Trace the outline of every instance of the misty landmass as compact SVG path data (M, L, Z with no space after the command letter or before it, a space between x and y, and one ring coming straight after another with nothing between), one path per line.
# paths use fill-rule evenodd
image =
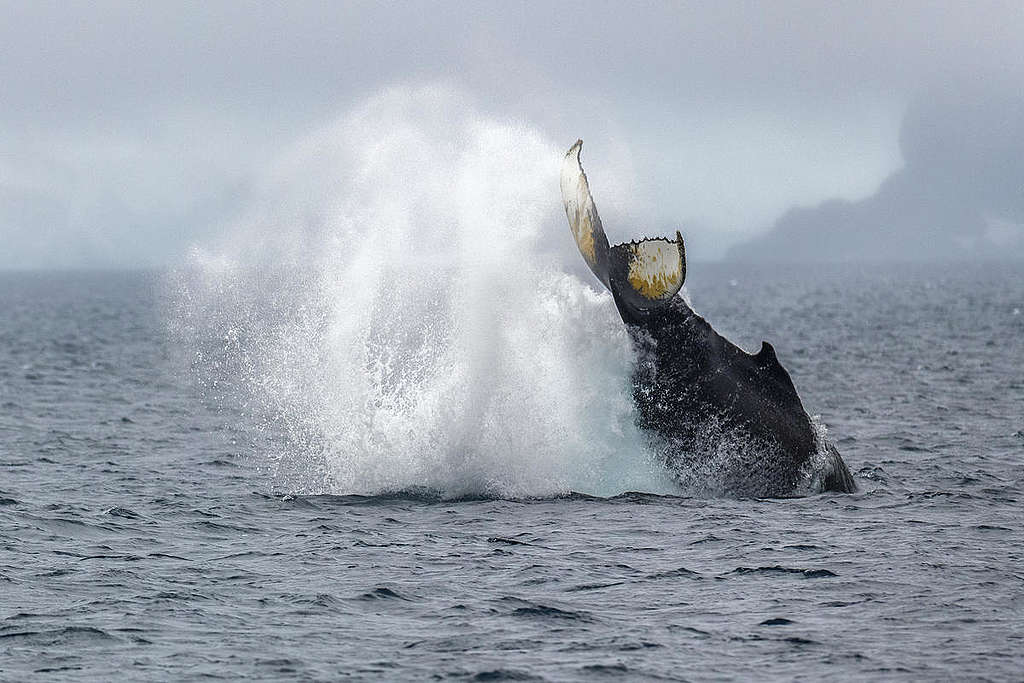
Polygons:
M939 260L1024 258L1024 97L1014 93L959 92L920 98L910 107L902 123L899 142L905 165L885 179L873 195L858 201L832 199L812 207L794 207L779 218L768 232L730 249L726 258L737 261L776 261Z

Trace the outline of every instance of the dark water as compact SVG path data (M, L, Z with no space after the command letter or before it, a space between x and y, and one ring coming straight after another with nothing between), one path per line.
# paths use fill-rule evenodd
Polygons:
M972 679L1019 680L1024 676L1024 534L1020 529L1024 448L1024 268L1007 265L768 270L694 264L689 277L694 304L718 329L749 349L771 339L811 412L819 412L861 486L860 493L789 500L700 499L628 494L607 500L579 496L533 501L288 496L266 476L245 422L228 407L202 400L167 339L153 276L136 274L0 274L0 678L80 679L298 678L528 680Z

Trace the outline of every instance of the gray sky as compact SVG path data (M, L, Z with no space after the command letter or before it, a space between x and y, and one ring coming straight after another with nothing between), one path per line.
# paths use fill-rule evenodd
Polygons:
M587 169L592 175L615 174L624 154L645 193L636 207L648 224L686 226L693 252L714 259L731 246L768 229L793 206L812 206L834 197L854 203L874 196L883 182L904 166L900 124L910 103L928 105L928 92L958 93L962 83L986 94L1020 90L1024 71L1024 4L907 2L621 3L470 3L22 2L0 3L0 268L159 265L179 258L185 247L240 211L255 173L294 141L387 85L446 79L469 93L492 115L525 120L567 147L579 136L587 140Z

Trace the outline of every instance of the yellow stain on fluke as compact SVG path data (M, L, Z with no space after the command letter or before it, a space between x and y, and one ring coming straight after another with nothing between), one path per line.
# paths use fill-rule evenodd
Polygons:
M679 250L678 244L661 239L629 243L630 254L627 280L635 291L646 299L654 301L673 297L682 286L682 261Z
M595 242L591 218L588 214L584 213L582 217L578 217L576 223L573 227L577 227L574 237L579 249L588 264L592 269L596 267L596 260Z

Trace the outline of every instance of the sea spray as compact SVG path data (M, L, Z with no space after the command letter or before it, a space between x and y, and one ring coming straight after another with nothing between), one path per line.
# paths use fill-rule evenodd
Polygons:
M415 489L446 495L547 496L573 491L607 496L630 490L665 492L676 490L636 430L630 388L634 350L608 295L561 271L552 244L569 239L558 197L558 168L563 150L527 126L485 118L460 93L444 87L391 88L304 140L261 178L258 201L218 239L196 247L188 265L173 273L171 327L207 399L242 414L261 461L270 464L276 487L292 491L370 494Z

